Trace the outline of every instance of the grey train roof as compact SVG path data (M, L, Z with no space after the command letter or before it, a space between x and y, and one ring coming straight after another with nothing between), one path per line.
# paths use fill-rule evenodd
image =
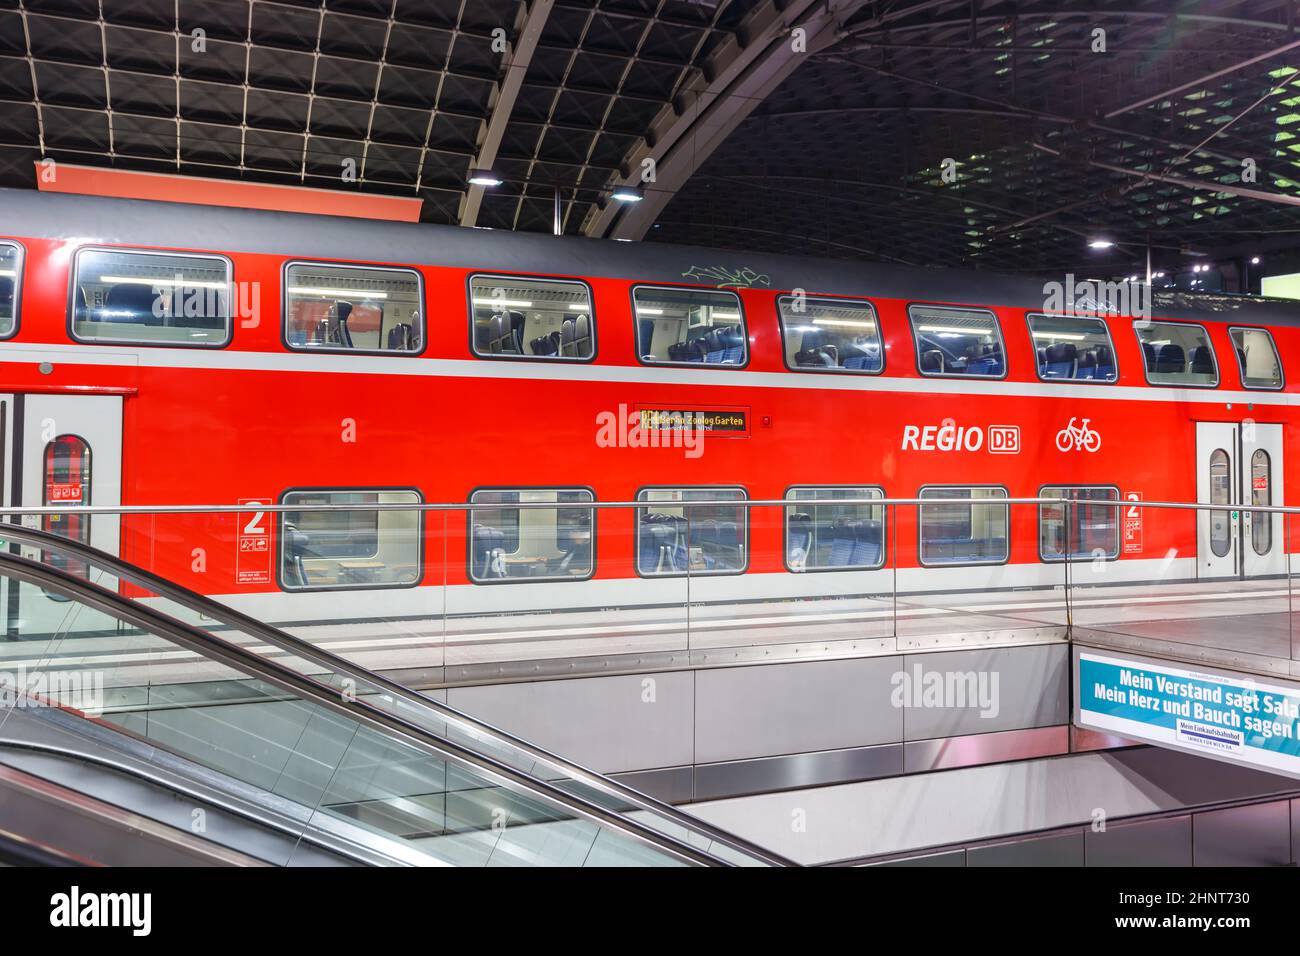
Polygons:
M810 293L1044 309L1044 280L982 272L836 261L661 243L638 243L417 223L406 223L210 206L0 189L0 221L6 234L122 245L143 245L395 264L430 265L521 273L793 290L803 289ZM1279 326L1300 326L1300 301L1172 291L1154 293L1153 316L1176 319L1227 321Z

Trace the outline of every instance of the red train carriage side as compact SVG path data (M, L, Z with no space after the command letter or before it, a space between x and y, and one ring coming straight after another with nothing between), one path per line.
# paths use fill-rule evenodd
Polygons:
M681 603L719 601L865 593L894 586L913 591L1023 587L1058 582L1066 550L1106 563L1107 582L1283 573L1287 555L1283 522L1146 510L1136 526L1097 500L1283 503L1298 471L1293 356L1300 353L1300 308L1257 299L1157 296L1151 320L1048 313L1042 284L1018 279L660 246L2 191L8 231L0 248L0 399L4 407L4 504L222 504L252 502L357 504L357 512L297 512L266 522L268 550L240 555L235 517L46 519L50 526L279 620L362 618L447 613ZM973 502L893 510L862 504L800 506L799 500L870 496L968 498ZM366 503L493 503L475 514L361 511ZM1060 509L999 505L1000 498L1043 495L1083 499L1067 529ZM790 507L745 513L740 499L791 499ZM645 509L593 511L586 502L637 500ZM708 501L685 527L682 501ZM518 501L554 502L554 509L519 510Z

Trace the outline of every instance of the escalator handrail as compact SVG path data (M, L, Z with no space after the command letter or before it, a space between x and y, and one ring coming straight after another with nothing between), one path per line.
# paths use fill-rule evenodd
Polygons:
M85 544L42 531L9 524L0 526L0 538L44 549L60 551L107 570L116 577L129 582L280 649L400 699L470 733L481 734L518 751L542 765L576 779L594 789L640 810L669 819L672 823L744 855L774 866L796 866L792 861L597 772L558 755L362 667L291 634L108 553Z
M0 548L0 574L57 593L170 641L205 658L218 662L404 743L478 771L499 784L520 788L554 807L614 830L687 863L705 866L732 866L731 862L557 786L445 738L367 703L362 696L346 698L333 688L244 647L197 628L101 586Z

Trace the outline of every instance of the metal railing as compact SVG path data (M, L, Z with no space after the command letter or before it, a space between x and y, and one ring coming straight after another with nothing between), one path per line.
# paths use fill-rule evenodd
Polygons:
M334 688L242 646L199 629L100 586L0 549L0 574L58 594L109 615L293 695L344 716L386 736L477 771L511 789L521 789L560 810L621 833L691 864L712 866L731 865L729 861L643 823L624 812L604 807L545 779L521 771L500 760L446 738L369 703L364 696L343 696ZM533 746L252 619L201 598L202 614L212 611L256 628L256 635L271 644L378 687L471 732L482 733L578 780L639 810L668 817L675 824L766 865L791 866L796 864L618 783ZM59 550L97 564L112 565L123 579L138 578L137 585L151 588L162 580L88 547L40 532L15 528L4 531L14 541L19 534L46 550ZM197 595L170 584L168 597L184 605Z

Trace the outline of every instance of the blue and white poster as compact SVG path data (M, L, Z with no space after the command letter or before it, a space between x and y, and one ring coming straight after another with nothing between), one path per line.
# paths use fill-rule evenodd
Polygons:
M1076 650L1076 723L1081 727L1110 732L1124 737L1300 777L1300 685L1284 685L1267 679L1209 671L1080 648Z

